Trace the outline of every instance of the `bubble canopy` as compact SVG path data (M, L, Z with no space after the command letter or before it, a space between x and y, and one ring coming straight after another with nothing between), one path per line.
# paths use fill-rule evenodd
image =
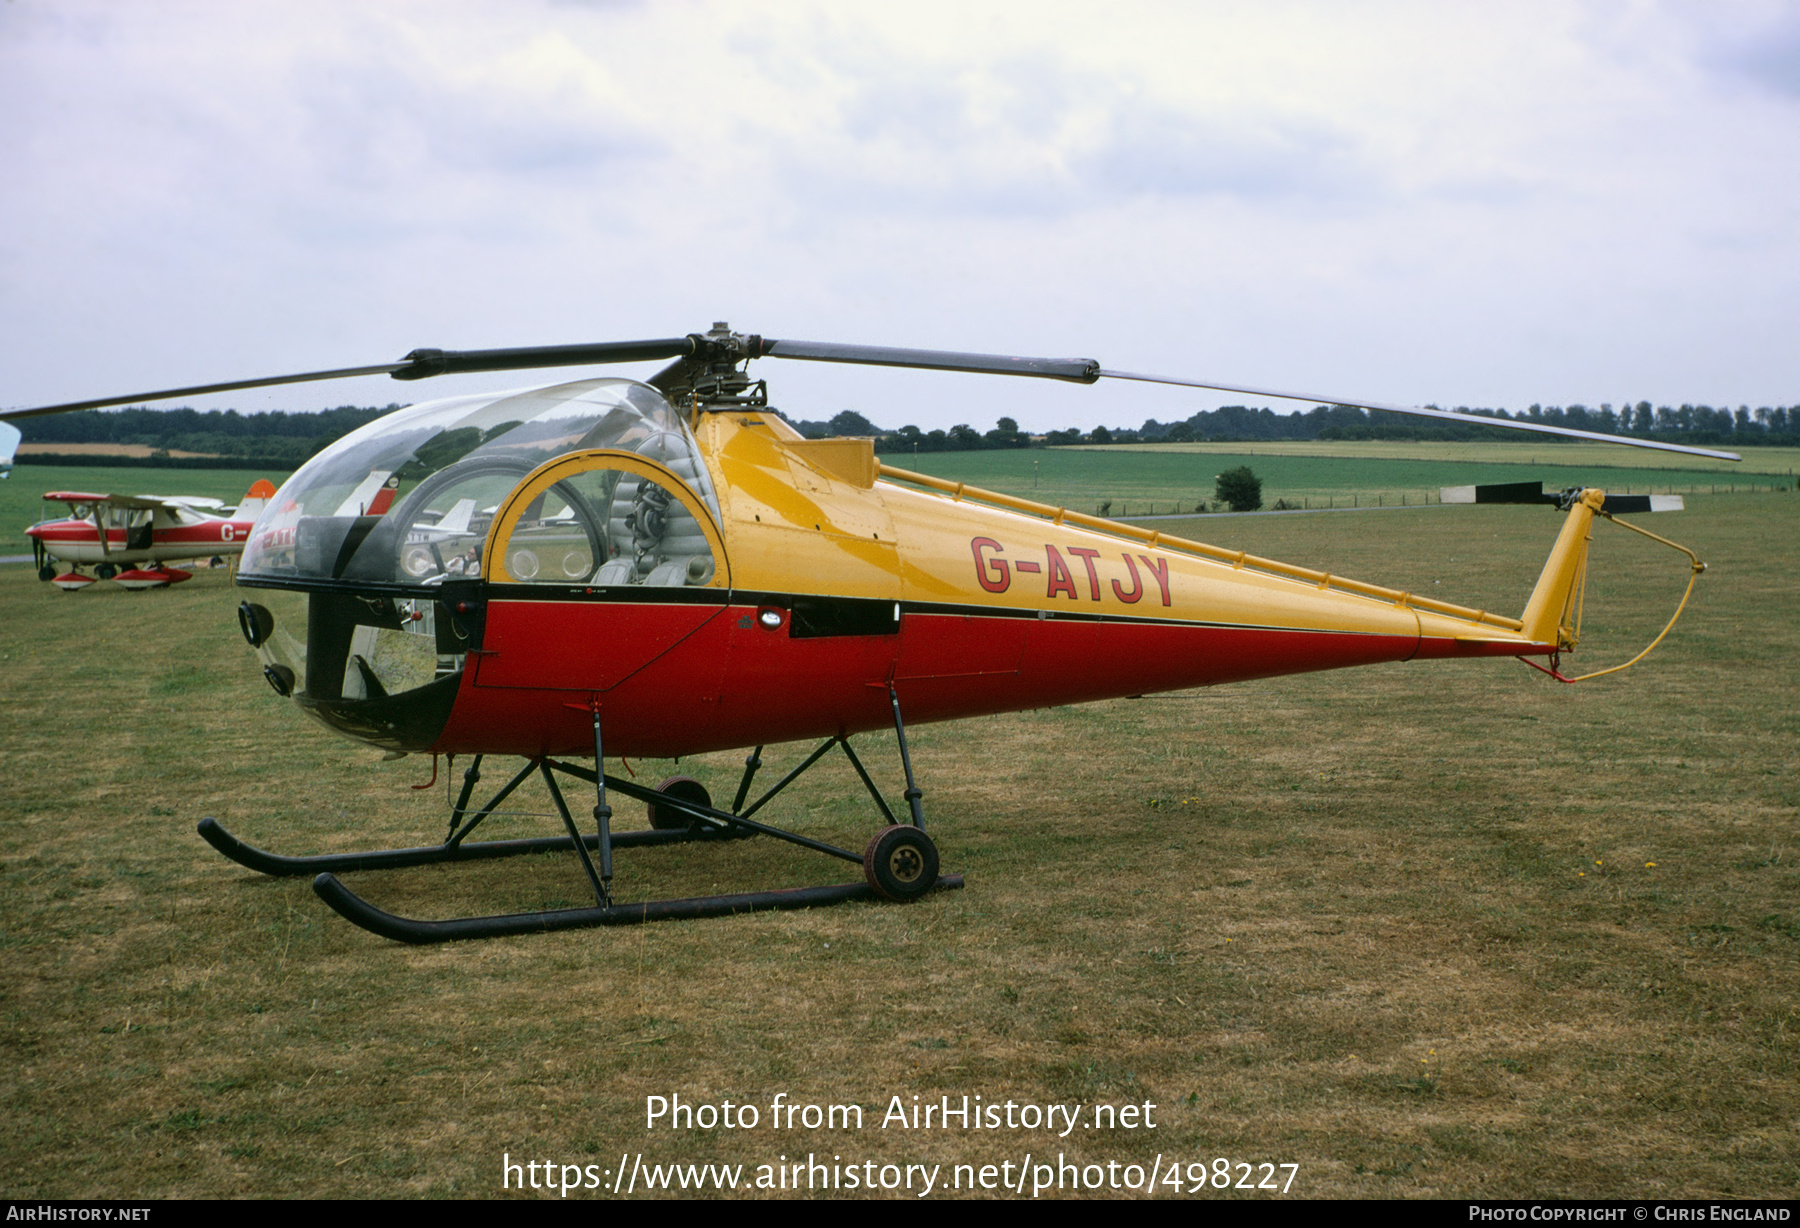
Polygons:
M268 503L250 533L237 581L261 593L239 605L240 625L273 688L330 729L391 752L429 750L445 728L471 654L482 647L488 597L560 591L564 600L653 599L727 585L727 573L718 546L719 505L713 482L686 421L655 388L634 381L606 377L517 392L451 398L399 410L337 441L294 474Z
M431 587L451 579L480 578L480 546L497 508L528 473L557 456L592 449L621 450L655 461L680 476L717 522L719 508L713 485L685 420L655 388L627 379L599 378L516 392L465 396L419 404L391 414L335 442L295 473L271 499L254 527L240 564L239 581L254 587ZM558 488L540 512L546 523L595 530L589 498ZM569 572L565 583L585 578Z

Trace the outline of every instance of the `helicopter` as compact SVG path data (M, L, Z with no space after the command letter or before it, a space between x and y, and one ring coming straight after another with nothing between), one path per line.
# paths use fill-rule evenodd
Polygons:
M877 460L871 439L805 439L777 413L747 364L770 358L1044 378L1088 384L1112 378L1357 406L1469 423L1460 413L1105 369L1093 359L1034 358L771 339L717 324L707 332L656 340L476 351L414 350L397 363L240 381L12 412L4 418L375 373L405 380L460 373L671 360L647 381L601 376L508 392L456 396L401 408L325 447L269 497L250 531L237 572L239 628L273 690L333 732L396 755L469 757L442 843L344 854L282 855L247 844L208 817L199 834L232 861L270 875L314 873L314 891L343 917L381 936L416 943L812 906L870 897L905 902L964 882L940 870L909 748L906 726L1390 661L1517 657L1565 681L1557 661L1578 642L1580 599L1593 520L1651 508L1592 490L1469 493L1469 501L1549 501L1565 514L1544 568L1519 617L1477 610L892 467ZM595 896L591 906L436 921L394 915L355 894L340 873L572 850ZM860 881L628 904L613 899L615 851L755 836L779 839L861 866ZM764 807L835 748L853 765L881 820L863 849L844 848L764 821ZM607 773L606 757L672 758L752 747L730 805L717 805L701 782L677 776L654 787ZM473 831L531 777L545 783L565 835L471 842ZM906 787L897 814L851 745L855 735L893 728ZM817 749L751 802L766 745L819 739ZM1736 454L1484 417L1483 424L1737 460ZM524 760L488 800L472 806L486 759ZM649 828L613 831L615 794L647 804ZM584 830L561 782L594 790Z

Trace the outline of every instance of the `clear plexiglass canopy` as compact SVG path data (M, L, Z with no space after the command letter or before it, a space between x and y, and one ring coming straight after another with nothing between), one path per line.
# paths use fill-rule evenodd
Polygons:
M560 455L590 449L620 449L656 462L679 476L717 521L717 497L688 425L656 388L630 380L603 377L517 392L464 396L426 403L397 411L343 438L309 461L284 484L259 517L243 556L239 574L249 581L339 581L430 586L452 578L477 578L481 569L479 546L504 499L531 470ZM553 491L533 516L542 533L610 514L587 506L596 500L574 489ZM560 551L553 567L563 583L591 581L606 549ZM678 579L657 577L652 583L705 583L711 572L697 563Z

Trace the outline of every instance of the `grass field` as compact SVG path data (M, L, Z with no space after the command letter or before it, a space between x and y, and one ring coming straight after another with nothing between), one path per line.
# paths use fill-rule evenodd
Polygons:
M1265 507L1282 498L1299 506L1414 505L1435 501L1441 486L1540 480L1551 491L1573 485L1596 485L1621 492L1794 493L1800 449L1757 449L1742 463L1684 459L1672 468L1668 454L1606 445L1445 444L1378 442L1136 445L886 456L881 459L895 466L1090 512L1110 501L1110 516L1123 517L1190 511L1203 499L1211 503L1216 473L1246 463L1263 479ZM23 529L43 516L64 514L61 505L46 505L40 496L49 490L198 495L236 502L259 476L280 483L287 474L244 471L23 466L0 489L0 556L29 551Z
M1800 848L1796 847L1800 560L1791 495L1702 498L1654 523L1711 563L1684 622L1648 662L1615 678L1563 688L1511 661L1398 665L916 729L914 749L933 835L968 887L909 906L870 905L413 949L380 940L337 919L301 880L265 880L220 859L193 834L207 814L254 842L290 853L426 842L440 837L445 793L418 757L393 763L324 732L270 693L234 626L227 576L207 572L169 592L55 592L18 566L0 568L0 759L8 805L0 834L1 1154L9 1197L499 1195L503 1158L615 1169L622 1153L652 1163L774 1163L939 1164L939 1197L958 1164L1180 1164L1184 1193L1218 1161L1299 1165L1289 1197L1791 1197L1800 1179ZM1410 512L1173 521L1170 531L1480 606L1518 610L1555 533L1556 514L1537 508L1434 508ZM586 888L572 859L548 858L348 876L374 903L412 915L449 916L579 903ZM1677 555L1599 525L1581 666L1622 661L1661 627L1685 582ZM718 849L619 854L622 898L839 880L836 865L761 840ZM1080 1129L883 1130L886 1107L963 1097L1084 1106ZM847 768L805 780L779 818L848 843L872 829ZM757 1129L645 1129L647 1096L760 1106ZM862 1105L862 1129L771 1129L770 1102ZM1148 1103L1156 1129L1088 1128L1092 1106ZM738 757L720 754L680 764L727 795ZM858 743L896 796L891 741ZM501 834L548 834L551 820L495 820Z
M1262 480L1265 507L1279 498L1299 505L1434 502L1442 486L1541 480L1548 490L1587 484L1622 493L1665 492L1794 491L1800 449L1751 450L1741 464L1605 445L1453 444L1358 442L1319 443L1139 445L882 456L891 465L1089 512L1110 500L1112 516L1192 511L1200 500L1213 500L1215 475L1227 468L1248 464Z

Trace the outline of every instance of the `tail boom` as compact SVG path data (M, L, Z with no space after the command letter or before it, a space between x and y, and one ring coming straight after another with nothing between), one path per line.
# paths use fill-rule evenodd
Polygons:
M1573 650L1575 643L1573 608L1585 572L1593 518L1605 503L1605 492L1590 488L1581 491L1571 502L1567 519L1521 617L1521 634L1530 641L1550 645L1553 651Z

